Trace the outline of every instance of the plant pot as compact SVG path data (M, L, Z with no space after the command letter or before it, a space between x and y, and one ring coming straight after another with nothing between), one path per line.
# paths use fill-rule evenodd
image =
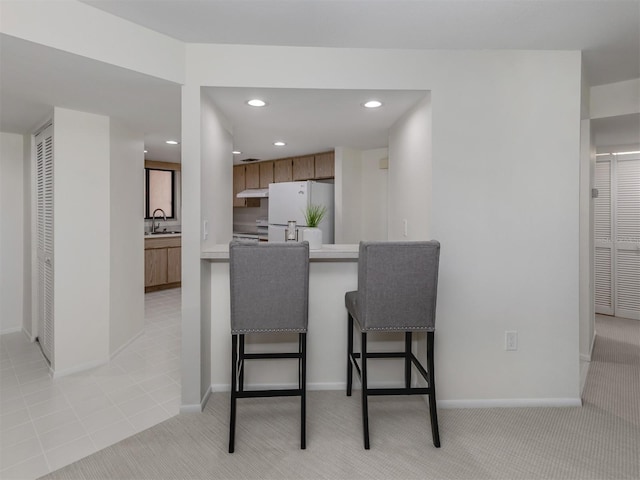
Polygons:
M322 245L322 233L321 229L314 227L308 227L304 228L302 232L303 236L302 240L308 242L310 250L316 250L321 249Z

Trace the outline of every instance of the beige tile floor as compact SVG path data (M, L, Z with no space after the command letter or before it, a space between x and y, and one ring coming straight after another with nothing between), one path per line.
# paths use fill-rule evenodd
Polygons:
M180 288L145 294L145 332L114 358L108 365L54 380L49 375L48 367L36 344L30 342L22 332L0 335L0 476L3 480L14 479L33 479L64 466L178 414L180 402L181 305Z

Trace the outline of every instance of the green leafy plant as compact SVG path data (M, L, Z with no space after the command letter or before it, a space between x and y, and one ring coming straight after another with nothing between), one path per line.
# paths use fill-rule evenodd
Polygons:
M312 228L317 227L327 213L327 209L326 206L312 204L307 206L304 212L305 221L307 226Z

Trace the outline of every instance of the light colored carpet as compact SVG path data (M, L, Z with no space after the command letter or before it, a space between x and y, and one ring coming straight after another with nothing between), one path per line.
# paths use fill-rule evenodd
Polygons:
M252 399L239 402L236 454L227 454L228 422L228 394L214 394L203 413L180 415L48 475L46 479L631 479L640 479L640 322L612 319L598 319L598 334L592 363L585 387L584 406L580 408L457 409L439 411L442 448L436 449L432 446L427 407L420 398L376 397L370 403L371 450L365 451L362 445L359 396L347 398L343 392L310 392L308 400L308 426L307 451L299 450L298 402L294 399Z

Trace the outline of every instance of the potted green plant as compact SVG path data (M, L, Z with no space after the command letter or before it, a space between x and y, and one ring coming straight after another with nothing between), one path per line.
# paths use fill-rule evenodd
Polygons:
M303 237L303 241L309 241L309 249L320 249L322 246L322 232L318 226L325 216L327 212L327 207L322 205L310 204L303 210L306 226L302 231Z

